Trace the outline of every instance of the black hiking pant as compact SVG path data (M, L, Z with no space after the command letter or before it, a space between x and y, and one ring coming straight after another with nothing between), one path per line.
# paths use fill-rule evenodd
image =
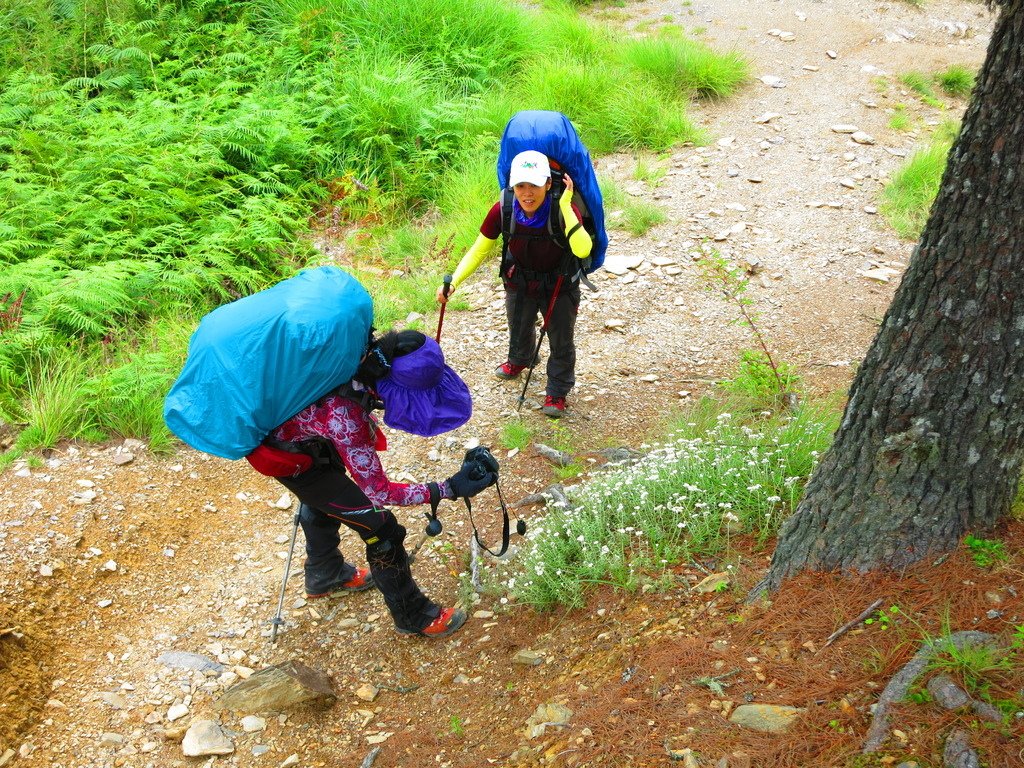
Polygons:
M305 505L299 520L306 540L306 574L308 591L317 591L317 584L340 583L355 574L355 568L346 562L339 549L340 539L339 531L342 524L356 532L366 545L366 557L377 588L381 593L397 628L414 632L420 631L440 615L440 607L429 599L419 588L412 577L409 559L404 546L406 531L390 510L374 506L352 479L334 466L316 466L297 476L276 478Z
M531 366L537 342L536 323L538 317L543 321L556 287L558 274L530 272L516 268L510 277L504 278L506 312L509 325L509 361L516 365ZM552 397L566 397L575 384L576 349L574 339L574 332L580 300L580 282L564 276L548 322L547 333L549 352L546 368L547 377L546 394Z

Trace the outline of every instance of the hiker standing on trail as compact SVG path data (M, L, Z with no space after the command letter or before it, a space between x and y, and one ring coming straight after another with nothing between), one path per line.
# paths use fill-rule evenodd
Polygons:
M575 384L576 353L574 331L580 299L580 259L588 258L593 247L592 236L583 228L581 211L573 202L573 181L567 173L563 174L564 190L556 201L552 194L552 174L547 155L528 149L512 159L509 181L511 191L511 211L504 211L501 198L490 208L480 228L480 233L455 270L447 296L443 285L437 292L438 302L445 304L453 290L472 274L491 252L500 237L504 240L500 271L506 295L505 303L509 326L509 351L507 360L496 368L495 375L504 380L516 379L527 368L533 365L537 347L535 326L538 315L546 324L550 351L547 363L547 382L543 413L552 418L560 418L565 410L567 396Z
M409 559L403 543L407 532L386 506L435 505L441 499L470 498L497 481L494 472L477 479L466 465L452 477L440 483L408 484L390 482L383 469L377 452L386 448L385 436L370 411L384 402L384 424L413 434L433 436L460 426L469 419L472 407L468 387L446 363L438 343L416 331L390 332L372 342L351 384L326 395L277 427L271 435L276 445L292 443L328 453L330 461L316 463L304 472L276 478L301 501L299 520L306 538L305 586L308 598L318 598L341 592L361 591L375 586L381 591L399 633L437 638L447 636L459 628L467 618L462 610L440 607L423 594L412 577ZM338 549L341 524L355 531L365 543L369 569L351 566Z

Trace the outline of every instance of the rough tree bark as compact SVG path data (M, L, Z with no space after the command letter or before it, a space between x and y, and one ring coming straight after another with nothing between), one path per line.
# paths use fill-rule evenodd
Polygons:
M922 237L879 331L851 387L848 404L834 442L813 475L795 514L783 526L767 577L755 592L777 589L785 578L805 569L862 572L880 567L903 567L932 554L952 550L967 531L990 528L1012 503L1020 476L1022 453L1024 370L1024 0L1004 0L986 58Z

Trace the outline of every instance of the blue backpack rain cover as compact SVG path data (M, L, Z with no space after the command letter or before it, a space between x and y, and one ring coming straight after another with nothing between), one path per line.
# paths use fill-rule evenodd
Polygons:
M352 379L367 345L372 323L372 299L364 287L354 278L337 267L326 266L305 271L270 288L218 308L204 317L190 340L188 355L183 370L164 401L164 420L173 433L193 448L228 459L239 459L251 453L274 428L333 389Z
M530 110L518 112L511 118L504 131L501 141L497 164L497 176L500 189L505 189L508 185L512 159L522 151L533 150L539 151L557 162L572 178L577 193L581 195L594 221L596 234L591 255L591 262L587 271L591 272L602 266L608 246L608 238L605 227L602 196L588 151L579 138L573 125L565 115L557 111Z

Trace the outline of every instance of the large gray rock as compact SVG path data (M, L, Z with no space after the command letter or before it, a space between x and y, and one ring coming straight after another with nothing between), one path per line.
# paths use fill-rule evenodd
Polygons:
M276 712L305 703L331 704L338 697L327 675L296 661L288 661L259 671L233 686L215 702L214 707L220 710L232 710L250 713Z

